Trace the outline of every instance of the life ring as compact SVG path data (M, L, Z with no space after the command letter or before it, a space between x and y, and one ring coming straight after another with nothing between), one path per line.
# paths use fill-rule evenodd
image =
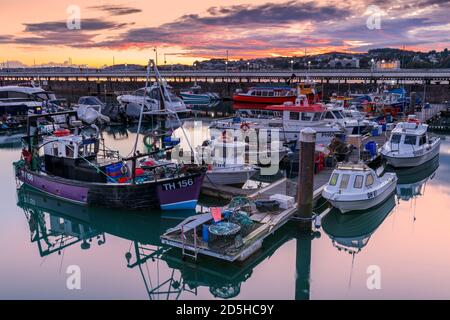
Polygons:
M246 131L250 129L250 124L247 122L242 122L240 126L241 130Z

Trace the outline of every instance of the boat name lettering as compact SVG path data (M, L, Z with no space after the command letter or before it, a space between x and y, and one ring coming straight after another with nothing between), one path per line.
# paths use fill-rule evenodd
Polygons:
M193 179L189 178L189 179L180 180L176 182L169 183L165 183L162 185L164 190L167 191L185 188L192 186L194 183Z

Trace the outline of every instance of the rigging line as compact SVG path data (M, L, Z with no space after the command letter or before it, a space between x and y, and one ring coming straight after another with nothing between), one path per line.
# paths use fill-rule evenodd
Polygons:
M146 79L145 84L145 88L143 98L143 103L141 106L140 114L139 119L136 137L133 149L132 151L133 155L136 155L137 146L140 132L142 124L143 114L145 106L147 94L149 80L152 61L153 60L149 60L147 67Z

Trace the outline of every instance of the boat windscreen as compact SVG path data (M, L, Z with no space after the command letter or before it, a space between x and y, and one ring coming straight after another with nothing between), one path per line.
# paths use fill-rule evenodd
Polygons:
M404 144L409 145L416 145L417 137L418 136L412 135L406 135L405 137Z
M399 134L393 134L391 137L391 143L396 143L396 144L400 143L401 137L401 135Z
M333 173L330 179L330 183L329 181L330 186L336 186L339 176L339 174L335 173Z
M333 111L333 113L337 119L343 119L343 117L340 111Z

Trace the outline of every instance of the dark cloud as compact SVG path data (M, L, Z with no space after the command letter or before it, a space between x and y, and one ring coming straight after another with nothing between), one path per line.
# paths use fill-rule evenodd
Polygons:
M142 12L142 10L137 8L127 6L113 5L101 5L97 6L92 6L87 9L91 9L103 11L108 13L113 16L120 16L133 14Z
M66 32L67 30L74 31L80 31L80 30L87 31L97 31L119 29L124 27L128 25L125 23L118 23L110 21L99 19L81 19L81 29L79 30L71 30L67 28L67 21L40 22L42 23L25 23L25 32L32 33L55 32Z
M13 37L8 35L0 35L0 43L10 43L12 41Z

